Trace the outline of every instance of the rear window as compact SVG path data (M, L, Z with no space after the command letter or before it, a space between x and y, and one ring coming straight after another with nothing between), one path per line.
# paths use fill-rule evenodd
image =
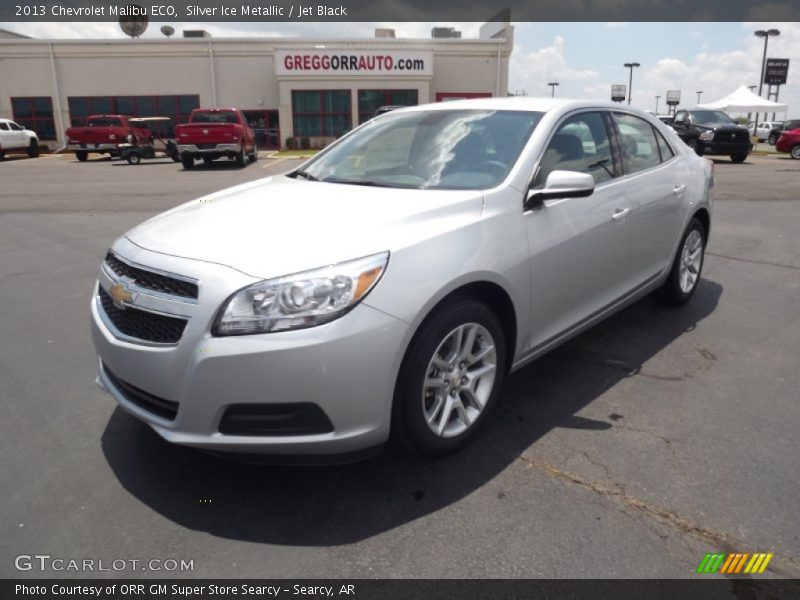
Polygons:
M121 120L117 118L101 117L97 117L88 119L86 125L90 127L121 127Z
M192 114L191 121L193 123L221 123L234 124L238 122L238 120L235 112L231 111L198 111Z

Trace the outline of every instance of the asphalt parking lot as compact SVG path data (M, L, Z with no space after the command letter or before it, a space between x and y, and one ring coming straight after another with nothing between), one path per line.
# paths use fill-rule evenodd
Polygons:
M242 465L170 445L120 409L94 383L95 359L89 335L89 302L96 271L109 244L126 229L160 211L208 192L291 168L298 161L262 159L240 171L223 163L188 171L166 159L135 166L102 158L79 164L70 155L0 161L0 431L2 506L0 510L0 577L166 575L132 569L94 573L17 571L13 559L20 554L46 554L67 559L193 559L194 571L167 574L198 577L691 577L706 552L774 552L767 576L800 577L800 522L797 518L800 460L800 162L777 156L752 157L743 165L716 163L716 206L703 280L689 307L667 311L646 298L510 377L492 421L475 444L456 456L426 463L392 451L360 464L322 469Z

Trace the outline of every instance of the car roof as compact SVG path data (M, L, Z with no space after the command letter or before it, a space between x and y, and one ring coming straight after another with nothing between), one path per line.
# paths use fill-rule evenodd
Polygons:
M420 110L451 110L455 109L502 110L512 110L542 112L556 111L561 113L584 108L600 108L604 109L628 111L654 118L650 113L637 108L609 101L595 100L584 100L544 97L503 97L501 98L479 98L456 100L399 108L395 112L406 112Z

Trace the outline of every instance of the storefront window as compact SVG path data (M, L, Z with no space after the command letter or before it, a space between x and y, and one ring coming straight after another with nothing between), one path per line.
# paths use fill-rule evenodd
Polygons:
M80 126L84 124L86 117L91 115L116 114L137 117L162 116L170 117L172 121L168 123L151 123L149 127L154 133L169 137L174 134L173 128L175 124L186 123L192 110L199 107L199 95L170 95L166 96L122 96L100 97L68 97L71 126Z
M359 116L359 123L363 123L373 117L377 109L383 106L395 105L396 106L410 106L418 104L418 91L415 89L400 89L396 90L358 90Z
M14 121L26 128L36 132L40 140L56 140L56 133L54 121L52 101L51 97L12 97L11 101Z
M305 91L292 91L292 104L294 131L294 136L313 137L337 137L351 128L350 100L350 90Z

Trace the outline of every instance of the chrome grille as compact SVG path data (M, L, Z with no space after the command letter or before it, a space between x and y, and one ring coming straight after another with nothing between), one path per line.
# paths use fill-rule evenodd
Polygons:
M153 343L173 344L178 342L181 338L187 323L187 319L160 315L131 307L123 309L117 307L107 292L100 286L97 291L103 310L110 321L118 331L126 336Z
M198 299L199 291L197 284L135 267L119 259L112 252L108 252L105 259L105 265L118 276L130 279L139 287L171 295L194 299Z

